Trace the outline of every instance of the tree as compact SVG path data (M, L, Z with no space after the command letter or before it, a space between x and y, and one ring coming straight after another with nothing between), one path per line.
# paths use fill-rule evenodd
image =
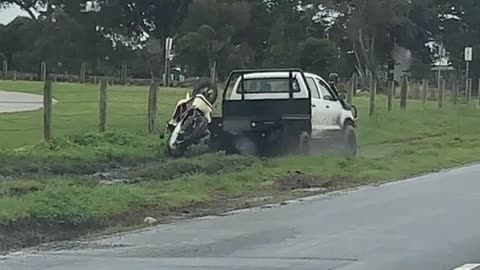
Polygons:
M34 49L32 41L37 39L40 27L37 22L27 17L17 17L7 25L3 27L2 39L0 39L0 52L2 52L9 63L10 69L22 69L32 71L32 60L30 57L29 53ZM23 33L20 36L19 33Z
M18 19L12 24L1 29L0 50L13 65L23 69L38 70L38 59L51 59L50 68L59 67L58 63L63 63L61 69L78 72L78 63L87 62L90 72L114 74L122 63L128 63L136 74L150 75L150 71L157 73L162 70L164 39L168 36L174 37L174 63L187 66L194 75L206 76L215 65L220 77L224 77L232 69L250 67L301 67L307 70L325 74L335 71L344 76L349 76L356 71L362 75L371 73L376 76L386 63L390 63L394 49L400 47L410 50L412 58L412 73L424 77L432 60L432 52L426 44L442 40L447 47L453 63L458 66L463 62L463 48L466 43L479 43L480 23L476 17L478 6L474 0L265 0L127 0L0 0L0 6L11 5L16 3L38 14L35 19ZM53 26L50 20L56 11L60 22ZM473 70L480 72L480 60L478 65L472 63Z
M306 18L304 12L296 2L284 0L273 0L268 2L268 10L272 19L271 24L267 49L265 50L268 57L264 61L263 66L272 67L293 67L298 65L298 54L293 52L298 52L300 42L307 38L307 21L313 18Z
M164 49L164 39L169 36L175 36L179 27L192 0L120 0L116 1L104 0L95 1L95 7L91 9L91 13L97 13L97 25L103 34L118 34L138 41L146 35L153 38L160 40L161 48Z
M408 9L408 2L403 0L354 0L342 1L336 0L333 6L336 11L340 12L336 24L336 29L344 32L346 36L350 39L355 54L357 65L357 70L360 75L372 74L373 78L377 76L376 72L379 64L385 62L397 39L394 29L404 27L410 22L406 16Z
M84 50L83 48L89 46L85 42L83 27L65 13L58 7L51 16L41 19L40 24L41 29L36 40L33 41L33 49L30 54L30 58L37 63L41 61L47 61L47 65L52 72L77 72L83 59L85 58Z
M332 42L328 40L315 38L308 38L300 44L299 57L299 63L301 68L306 70L327 76L332 70L331 68L336 65L336 62L338 58L338 51L336 45Z
M177 63L188 68L190 74L202 76L208 76L209 60L208 60L206 44L203 40L199 33L195 32L190 32L181 36L176 40L175 53L176 54L175 61Z
M438 40L443 43L448 52L449 59L452 65L459 70L463 71L465 66L464 57L464 48L467 46L474 46L474 57L471 66L471 74L475 76L480 76L480 58L475 56L480 55L480 46L476 45L480 43L480 18L478 15L480 11L480 2L473 0L435 0L436 7L438 10L438 21L439 27Z
M226 61L219 61L220 59L224 60L230 57L230 61L234 55L231 51L240 46L244 47L247 45L241 45L244 32L248 27L250 23L251 13L251 5L244 1L218 0L195 0L188 9L187 15L181 29L184 32L178 40L175 50L179 57L180 62L184 64L189 61L195 62L197 64L194 70L205 76L207 65L204 69L197 65L207 60L208 66L208 70L213 70L217 65L222 66ZM237 54L245 50L236 50ZM245 62L249 60L245 57ZM241 59L237 57L236 60Z

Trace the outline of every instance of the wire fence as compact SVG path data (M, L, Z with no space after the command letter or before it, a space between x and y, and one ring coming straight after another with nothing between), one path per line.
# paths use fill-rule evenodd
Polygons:
M19 147L25 145L37 143L42 140L49 140L53 137L62 137L68 135L78 135L93 132L115 130L141 133L146 134L157 134L163 131L164 124L170 116L177 100L184 97L185 93L184 89L170 89L160 88L158 83L154 83L143 90L138 87L134 90L124 87L119 88L105 83L105 97L100 94L102 90L99 86L86 85L81 88L69 88L68 84L61 87L56 84L52 87L45 84L43 95L52 97L50 110L44 108L50 104L40 96L33 100L9 98L7 91L4 98L0 94L0 148ZM158 95L158 99L152 99L153 95ZM50 116L44 112L51 110ZM103 101L107 106L100 106ZM36 83L35 87L42 87ZM31 89L24 89L31 92ZM46 126L46 122L51 124Z
M50 84L46 83L43 91L36 92L48 96L53 97L50 103L41 97L34 100L18 100L6 97L0 100L0 112L3 106L13 111L17 109L26 112L6 113L0 113L0 143L0 148L21 146L27 144L33 144L41 140L49 140L53 137L57 137L109 130L120 130L153 134L159 133L170 116L175 105L179 99L184 98L185 90L161 89L158 83L154 83L142 90L138 88L117 87L109 85L105 79L103 84L71 88L67 84L63 85L64 89L56 89L58 85L52 88ZM401 110L407 110L410 103L415 100L420 103L437 102L439 108L443 108L446 104L476 104L480 106L480 97L477 101L479 91L474 94L471 81L466 87L459 81L448 82L442 81L433 86L426 80L419 82L410 82L406 76L402 80L400 85L385 85L374 82L362 93L358 89L358 78L354 76L351 80L338 87L347 93L347 102L355 103L354 99L359 95L369 96L368 115L373 116L381 110L392 111L392 106L399 106L391 100L400 100ZM385 95L389 101L386 106L377 104L379 95ZM49 110L44 108L50 106Z
M39 69L32 72L24 72L10 69L10 64L12 64L5 60L0 63L0 79L17 81L46 81L48 76L53 82L81 83L86 84L84 83L98 84L102 81L107 81L111 85L126 85L149 86L152 80L152 74L148 77L143 77L147 74L139 75L130 75L128 72L132 70L124 63L116 69L112 70L105 74L99 74L94 71L85 63L81 63L78 67L78 73L74 74L64 70L56 66L51 65L47 67L47 63L43 61L39 63ZM198 81L198 77L188 77L183 72L173 69L168 77L170 78L168 85L170 87L186 87L191 86L192 82ZM160 86L164 86L164 81L165 75L162 75L160 81L158 82ZM47 68L54 71L54 73L47 74Z

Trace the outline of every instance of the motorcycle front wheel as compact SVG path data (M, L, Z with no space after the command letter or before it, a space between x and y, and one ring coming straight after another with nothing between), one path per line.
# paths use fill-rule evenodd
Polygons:
M184 121L181 121L181 122L177 124L171 133L167 142L167 151L170 157L179 157L183 155L186 150L186 146L185 148L183 144L178 144L176 143Z

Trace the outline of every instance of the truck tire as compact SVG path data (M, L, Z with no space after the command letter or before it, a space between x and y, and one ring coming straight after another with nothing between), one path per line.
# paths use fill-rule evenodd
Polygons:
M302 132L301 132L298 138L298 150L299 154L303 155L307 155L310 154L311 140L310 135L308 132L304 131Z
M257 146L253 140L245 136L237 136L233 138L233 146L236 152L237 152L242 155L253 156L251 155L256 155L258 152Z
M357 140L356 132L353 126L349 125L347 125L343 130L343 154L348 158L352 158L356 157L358 151Z

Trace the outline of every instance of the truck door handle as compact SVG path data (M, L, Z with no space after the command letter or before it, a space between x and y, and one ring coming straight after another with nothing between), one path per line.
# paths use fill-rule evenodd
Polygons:
M316 108L316 105L312 104L312 108Z
M331 107L328 105L326 105L326 108L329 109Z

